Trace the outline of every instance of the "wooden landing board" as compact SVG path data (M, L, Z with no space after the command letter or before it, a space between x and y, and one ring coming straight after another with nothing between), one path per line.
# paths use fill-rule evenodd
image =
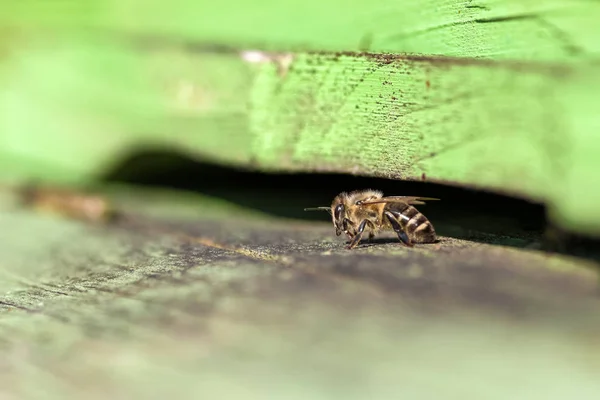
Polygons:
M198 398L198 392L224 398L388 399L402 397L518 398L533 392L548 400L563 399L566 393L587 399L600 390L595 374L599 361L596 348L600 319L596 264L571 258L443 237L440 243L407 249L392 241L367 245L349 253L335 236L329 222L312 223L274 218L213 200L167 193L137 192L125 189L110 194L125 218L111 226L90 224L14 208L8 197L0 198L0 225L12 228L0 230L0 396L7 398L88 399L157 397Z

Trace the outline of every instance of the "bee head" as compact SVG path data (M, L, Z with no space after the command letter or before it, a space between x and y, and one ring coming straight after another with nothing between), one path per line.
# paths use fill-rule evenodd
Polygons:
M339 236L345 231L344 223L343 223L346 216L346 211L344 203L344 196L339 194L332 203L331 208L332 219L334 226L336 230L336 235Z
M340 236L344 228L343 222L345 217L345 208L344 204L341 203L336 205L333 209L333 220L335 227L337 236Z
M340 236L342 232L347 233L347 227L344 222L347 216L346 213L347 193L342 193L336 197L332 203L330 207L313 207L303 209L306 211L310 211L323 210L328 211L331 215L334 226L336 230L336 235Z

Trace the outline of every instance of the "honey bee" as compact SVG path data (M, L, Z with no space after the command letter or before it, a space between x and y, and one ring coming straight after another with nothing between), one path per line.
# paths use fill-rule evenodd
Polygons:
M368 229L370 241L380 230L394 230L402 244L412 248L414 243L433 243L437 241L437 235L431 222L412 205L424 204L425 200L440 200L435 198L408 196L393 196L383 197L383 192L368 189L355 191L349 193L343 192L336 196L329 207L322 207L306 208L305 211L322 210L329 212L332 217L332 221L336 231L336 235L340 236L343 231L351 240L346 249L354 249L361 240L364 230Z
M27 186L20 189L21 201L23 205L42 212L46 212L65 216L76 219L85 220L93 222L106 222L112 220L116 217L116 213L108 200L101 196L74 191L61 188L46 188L34 186Z

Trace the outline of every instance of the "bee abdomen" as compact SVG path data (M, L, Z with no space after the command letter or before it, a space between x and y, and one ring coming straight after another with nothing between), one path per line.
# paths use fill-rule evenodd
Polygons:
M411 232L411 224L407 228L407 233L411 239L415 242L420 243L431 243L437 241L437 236L434 228L430 221L429 222L424 216L425 220L417 226Z
M396 211L401 226L412 241L418 243L431 243L437 240L435 229L429 220L413 206L408 205L401 212Z

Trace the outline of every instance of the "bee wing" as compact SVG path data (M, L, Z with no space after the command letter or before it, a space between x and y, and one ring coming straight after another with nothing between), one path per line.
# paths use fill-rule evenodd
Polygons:
M378 199L369 201L365 201L361 204L369 204L392 203L403 203L410 204L423 205L426 203L423 201L435 201L441 199L435 198L424 197L418 196L388 196Z

